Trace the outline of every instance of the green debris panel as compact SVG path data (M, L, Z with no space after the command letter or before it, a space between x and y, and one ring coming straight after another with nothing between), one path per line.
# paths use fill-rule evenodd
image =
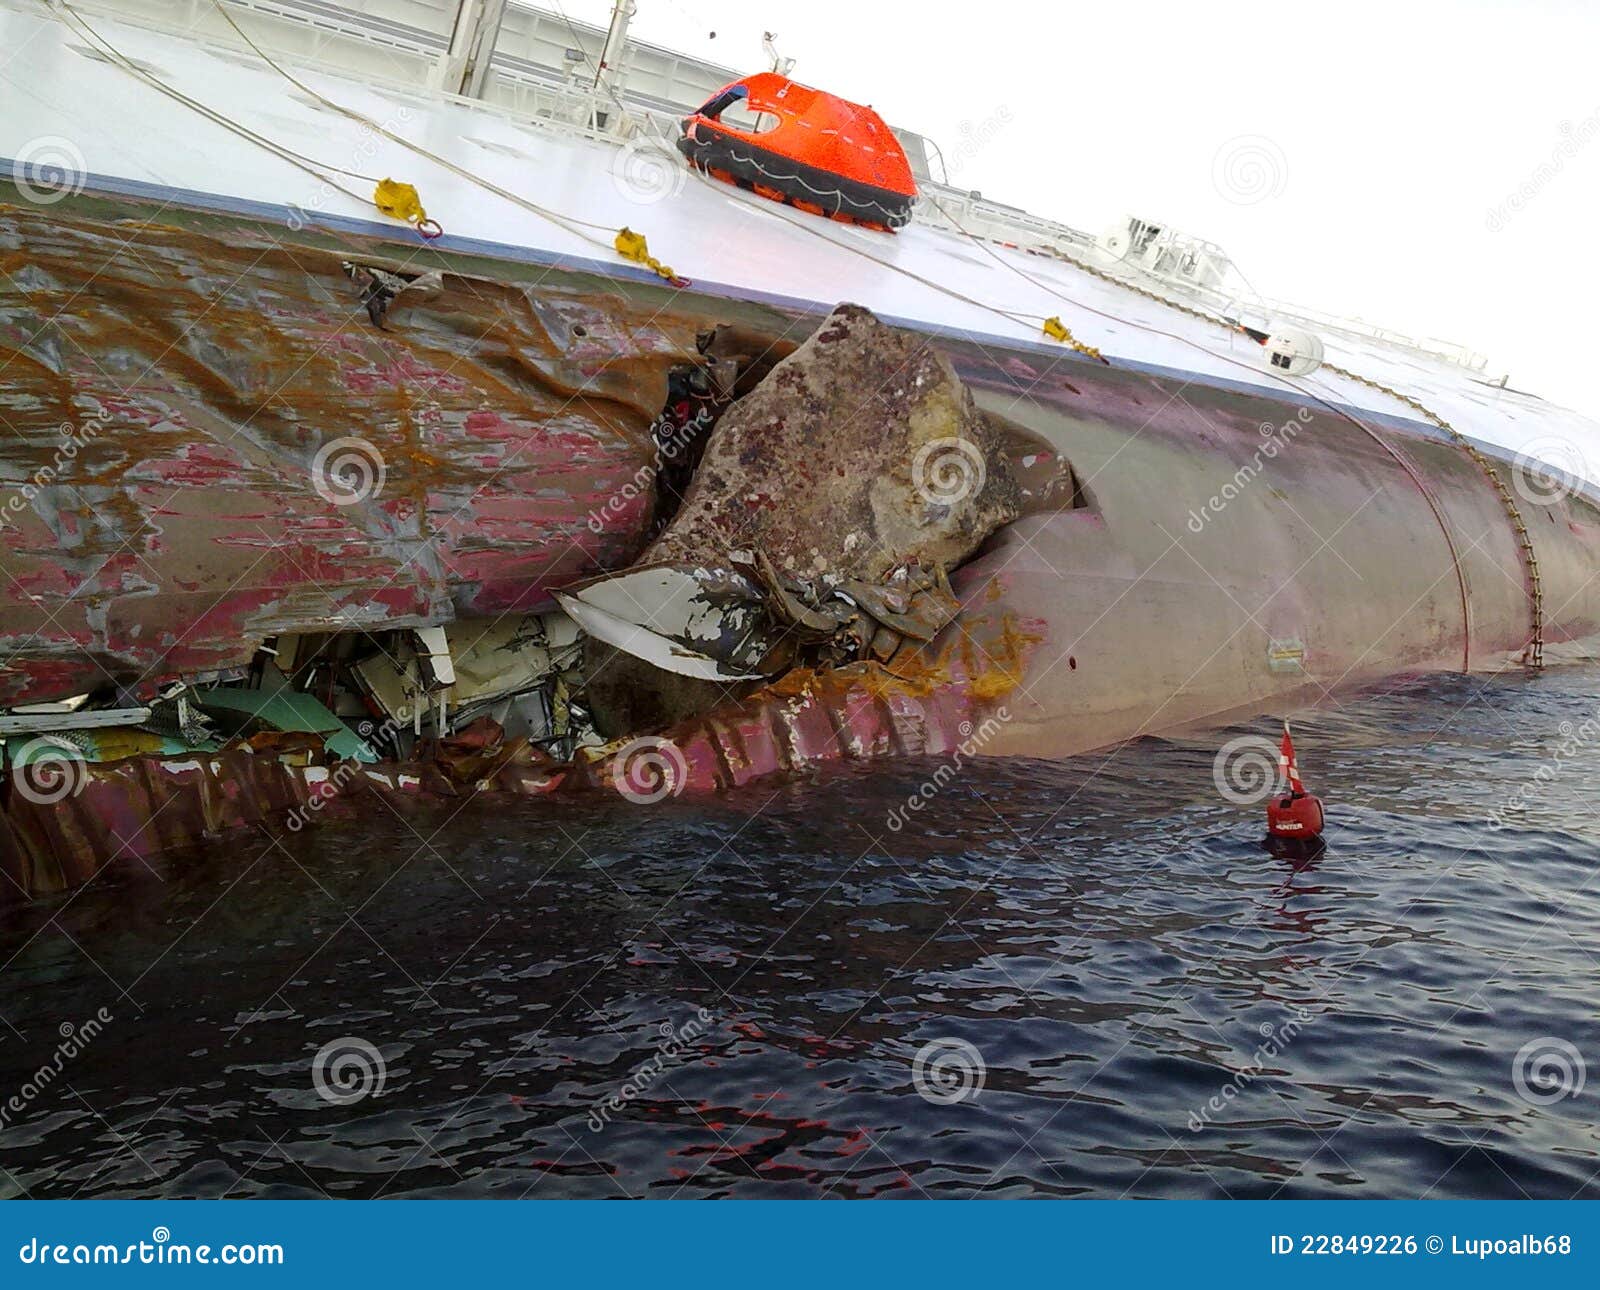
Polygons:
M309 694L285 690L273 692L234 688L220 688L200 692L195 698L202 710L224 721L230 715L255 720L274 730L309 733L323 736L328 750L338 756L370 763L378 761L378 757L370 747L321 702ZM244 721L237 721L236 728L244 726Z

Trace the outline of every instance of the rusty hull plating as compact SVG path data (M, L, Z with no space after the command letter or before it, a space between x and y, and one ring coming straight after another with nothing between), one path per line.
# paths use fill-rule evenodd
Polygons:
M816 322L755 305L460 257L272 237L256 229L189 217L139 228L136 248L86 201L42 211L0 207L0 419L6 424L5 574L0 591L0 704L25 704L94 691L140 702L174 679L243 674L265 642L299 633L380 633L549 610L554 591L635 562L653 534L658 415L684 365L718 367L726 396L748 393ZM239 829L289 830L372 792L399 808L421 796L611 787L640 800L743 783L833 760L904 755L1066 755L1165 729L1303 702L1399 673L1510 666L1527 638L1527 605L1515 539L1484 475L1456 446L1301 403L1121 367L938 340L992 434L984 461L1014 478L1020 510L948 576L960 612L929 639L871 628L854 660L792 661L786 671L614 743L582 742L558 759L534 736L442 725L381 766L335 761L282 740L81 764L70 795L36 802L6 778L0 860L10 894L39 895L77 885L111 860L152 858ZM1581 495L1525 507L1544 577L1552 658L1586 649L1600 626L1600 513ZM379 331L340 264L351 257L396 275L443 272L437 293L400 291ZM317 478L318 453L348 439L374 448L382 486L361 488L372 472ZM850 435L836 434L817 446L816 469L849 472ZM641 785L627 756L642 742L654 756Z
M269 231L238 224L226 236L148 224L129 247L126 227L25 207L0 210L0 419L6 427L5 580L0 589L0 705L44 701L111 685L144 693L162 679L247 666L260 641L284 631L409 625L548 607L552 588L628 559L643 541L650 511L649 488L628 487L651 465L650 424L665 395L668 368L694 353L695 322L680 312L636 309L614 295L553 278L532 289L454 275L447 293L424 308L399 298L389 332L370 326L335 253L291 246ZM319 449L338 444L315 471Z

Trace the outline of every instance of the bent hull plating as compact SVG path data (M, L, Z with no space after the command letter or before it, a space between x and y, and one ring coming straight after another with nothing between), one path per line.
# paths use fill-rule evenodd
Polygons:
M775 206L683 168L658 192L629 182L637 145L397 85L302 68L315 94L258 57L108 19L91 24L0 0L0 33L53 73L13 87L0 120L0 164L18 183L0 193L0 414L6 423L0 706L101 690L142 696L165 680L242 669L273 635L414 627L548 608L561 586L634 561L650 532L654 468L650 421L702 330L730 324L772 354L787 352L838 302L853 301L941 347L988 414L1027 433L1026 471L1068 471L1071 487L1042 493L952 578L963 611L932 643L819 674L796 674L664 734L681 758L672 786L719 787L826 760L919 753L1065 755L1174 727L1296 704L1398 674L1512 666L1542 643L1553 660L1588 652L1600 627L1600 438L1593 421L1484 380L1442 351L1331 323L1321 369L1275 372L1239 329L1146 289L1063 227L1030 218L972 236L935 199L893 238ZM86 768L83 792L46 805L11 796L0 819L0 861L23 891L59 889L121 855L149 855L307 807L310 770L230 753L207 761L134 758ZM375 214L366 193L307 171L304 158L340 156L380 175L414 178L447 235L426 247ZM69 195L30 158L62 128L52 84L71 82L77 99ZM608 763L547 774L503 767L465 787L531 793L615 778ZM1549 463L1552 440L1582 479L1547 496L1502 492L1519 452ZM440 279L396 295L386 322L345 276L344 261ZM373 448L385 485L344 492L328 458L348 439ZM464 790L433 769L351 771L395 795ZM693 287L615 260L612 237L631 226ZM1423 406L1468 438L1429 425Z
M1063 756L1164 729L1284 707L1400 674L1506 668L1522 663L1531 638L1530 591L1515 529L1486 472L1455 444L1308 403L1290 404L1181 381L1092 368L1023 376L991 366L967 372L983 408L1025 423L1069 458L1087 496L1083 508L1021 519L957 579L967 604L959 629L980 642L1003 641L1021 622L1037 635L1006 704L1011 718L985 749L989 752ZM1600 631L1600 510L1583 495L1560 495L1544 506L1519 498L1541 572L1546 654L1554 659L1588 656Z
M782 347L811 324L766 306L546 271L535 286L496 283L516 267L462 258L411 260L474 271L446 274L440 298L398 311L390 332L373 330L348 294L335 299L339 252L310 238L267 253L204 228L147 230L140 256L212 291L163 288L142 269L108 265L102 291L140 306L138 327L98 298L73 303L58 270L111 234L92 218L19 209L6 213L8 393L14 475L38 476L16 442L47 448L77 409L105 408L100 435L14 508L1 603L8 700L54 698L97 678L128 685L247 663L261 641L279 632L407 625L550 606L553 588L636 555L648 520L648 422L670 364L692 350L695 331L733 321ZM985 751L1058 756L1159 729L1367 683L1398 672L1497 668L1515 662L1529 642L1529 591L1511 523L1486 474L1464 451L1421 426L1343 413L1326 403L1095 363L1070 353L929 338L946 350L985 411L1047 442L1077 482L1070 496L1022 518L956 576L966 611L927 653L926 664L966 652L1001 661L988 698L1008 693L1008 723ZM1599 625L1600 512L1580 493L1522 507L1543 573L1546 641L1580 650ZM329 442L359 430L371 436L388 473L385 491L348 506L328 494L318 456ZM282 382L309 370L315 384L290 398Z
M245 666L261 641L281 632L396 627L548 608L552 589L626 559L640 542L650 513L651 421L665 397L667 368L694 353L695 319L680 312L626 308L595 282L568 274L530 289L512 273L491 281L452 276L449 294L419 310L402 293L384 331L372 326L340 264L349 247L309 238L286 242L274 229L204 220L185 229L171 211L129 250L118 217L147 215L147 208L76 202L43 210L21 203L0 210L0 416L8 428L0 519L6 544L0 606L0 706L57 699L114 684L141 698L164 680ZM394 248L379 248L380 262L404 264Z

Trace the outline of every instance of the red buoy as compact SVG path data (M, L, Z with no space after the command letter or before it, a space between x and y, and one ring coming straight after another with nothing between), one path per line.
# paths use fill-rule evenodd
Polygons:
M1298 773L1289 726L1285 720L1279 760L1280 773L1288 786L1288 794L1270 798L1267 805L1268 832L1275 837L1309 839L1319 836L1324 826L1324 814L1320 799L1307 793Z
M1282 837L1314 837L1320 834L1324 825L1324 816L1320 800L1312 794L1292 794L1274 798L1268 802L1268 827L1271 834Z

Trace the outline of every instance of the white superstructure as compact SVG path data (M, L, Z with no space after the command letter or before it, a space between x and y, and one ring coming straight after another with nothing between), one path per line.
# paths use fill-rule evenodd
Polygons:
M0 0L0 162L48 198L53 183L347 228L392 227L370 204L370 184L341 172L412 182L454 248L512 258L579 265L624 277L642 272L610 253L607 231L627 226L647 235L653 253L701 291L823 309L849 299L912 327L1054 351L1040 324L1052 316L1114 362L1180 371L1197 381L1261 387L1290 398L1319 398L1416 425L1415 412L1393 397L1318 366L1287 372L1248 336L1200 320L1056 258L1061 251L1131 284L1276 335L1311 334L1332 362L1416 398L1469 436L1600 484L1600 425L1491 380L1481 355L1255 296L1244 288L1221 249L1144 218L1095 236L937 183L938 152L904 131L923 192L915 222L894 236L815 219L691 173L669 148L675 118L738 73L630 41L621 89L594 86L607 33L549 13L477 0L464 27L453 0L382 0L357 10L316 0L225 0L232 20L318 95L459 167L470 179L304 93L242 42L213 0L74 0L70 7L39 0ZM276 151L241 137L240 128L272 142ZM476 178L537 206L507 200Z

